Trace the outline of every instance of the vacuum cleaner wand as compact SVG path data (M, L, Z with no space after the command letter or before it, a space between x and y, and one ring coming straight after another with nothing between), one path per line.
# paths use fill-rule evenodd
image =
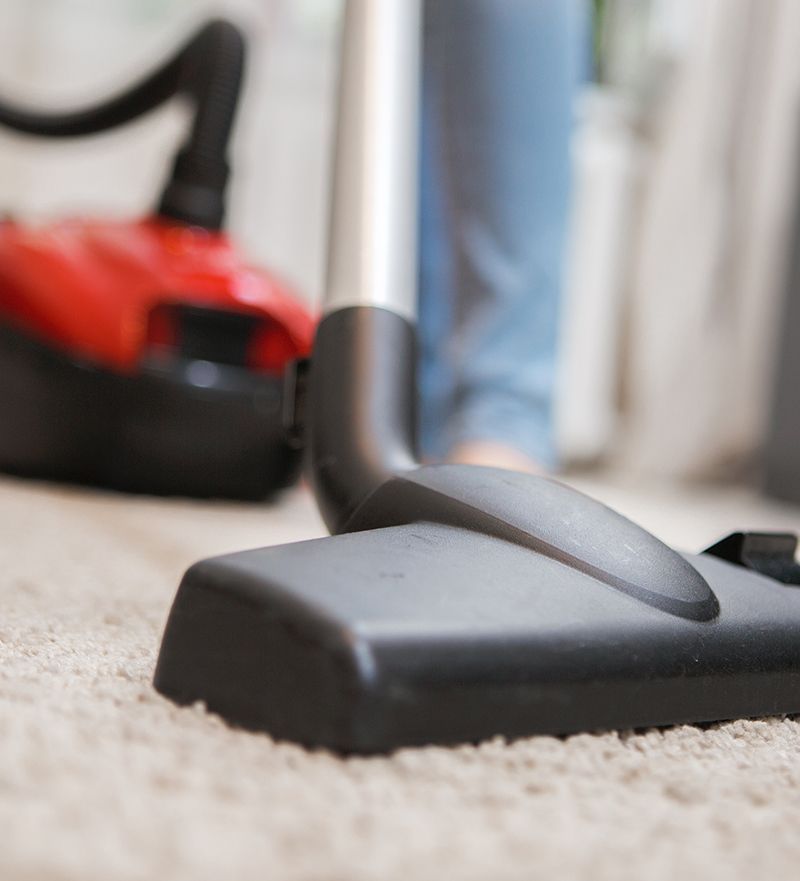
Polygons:
M331 532L340 532L362 500L394 474L415 468L416 395L415 364L418 115L421 18L421 0L352 0L345 5L327 284L323 319L317 333L311 371L308 428L310 478L322 514Z
M21 133L48 138L64 138L90 135L123 125L151 111L174 96L181 95L190 99L194 106L194 117L189 137L177 155L171 174L160 197L158 213L162 216L209 229L220 229L224 218L224 194L229 172L227 149L240 93L245 50L242 34L229 21L215 20L205 25L165 62L125 91L87 107L64 113L50 113L20 108L0 99L0 124Z
M473 741L495 735L514 736L709 720L800 711L800 591L769 573L786 572L791 538L726 541L702 555L681 555L607 507L553 480L475 466L420 466L414 454L414 205L419 26L419 0L348 0L346 14L326 316L319 326L312 361L308 417L311 483L332 537L201 561L186 572L169 616L155 675L155 688L181 704L200 700L232 722L280 737L349 752L381 752L403 745Z

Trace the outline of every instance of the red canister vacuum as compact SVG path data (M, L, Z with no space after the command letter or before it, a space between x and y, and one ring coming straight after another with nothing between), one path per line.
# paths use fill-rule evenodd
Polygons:
M224 21L211 21L166 62L126 91L88 108L62 114L30 112L0 100L0 124L22 134L50 138L70 138L95 134L128 123L176 95L190 101L194 111L190 134L178 153L154 215L130 222L72 219L37 228L6 220L0 223L0 468L15 474L90 483L130 491L212 497L263 498L296 479L301 455L284 412L283 393L287 368L310 352L315 322L309 311L278 277L248 265L222 230L229 167L226 155L242 81L245 47L239 29Z

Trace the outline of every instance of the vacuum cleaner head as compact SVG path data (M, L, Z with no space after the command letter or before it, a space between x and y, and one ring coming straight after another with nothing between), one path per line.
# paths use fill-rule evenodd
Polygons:
M240 88L245 47L239 31L227 22L213 20L198 31L172 58L123 93L88 108L64 114L30 113L0 101L0 123L18 132L52 138L92 134L128 122L176 94L190 99L196 107L191 135L179 151L153 218L131 222L71 220L34 228L6 220L0 226L0 469L17 474L78 481L143 492L259 499L294 481L300 470L300 450L284 424L283 389L287 367L310 352L315 321L287 285L273 275L248 266L221 230L228 170L226 152Z
M397 478L374 497L360 516L400 523L331 538L235 554L198 563L185 574L168 622L155 679L156 688L181 704L201 700L232 723L302 743L356 753L380 752L415 744L472 742L499 734L509 737L716 720L800 711L800 584L784 583L709 554L682 557L610 509L554 481L483 468L442 465ZM785 542L765 551L761 560L789 573Z

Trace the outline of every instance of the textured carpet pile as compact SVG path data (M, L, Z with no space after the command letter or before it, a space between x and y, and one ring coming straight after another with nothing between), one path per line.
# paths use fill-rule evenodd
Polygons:
M800 878L800 723L789 719L732 722L711 727L526 740L508 744L499 739L472 748L404 750L390 757L345 760L229 728L200 707L178 710L152 691L151 680L161 629L180 574L196 557L321 534L322 529L305 494L289 495L278 508L137 499L0 479L0 880L39 879L236 879L354 879L709 879ZM691 529L698 547L732 524L743 508L727 499L696 500L687 513L666 518L678 503L651 498L633 511L672 541ZM797 511L758 508L753 526L799 527Z

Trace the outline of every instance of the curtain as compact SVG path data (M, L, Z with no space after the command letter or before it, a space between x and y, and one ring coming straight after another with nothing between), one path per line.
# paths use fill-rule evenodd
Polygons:
M794 177L798 163L797 138L800 56L795 47L800 29L800 5L794 0L693 0L692 36L672 74L669 89L649 119L645 135L648 159L639 200L636 234L630 242L631 262L622 384L624 422L617 458L627 467L670 475L711 476L746 464L762 440L770 395L777 313L784 276Z

